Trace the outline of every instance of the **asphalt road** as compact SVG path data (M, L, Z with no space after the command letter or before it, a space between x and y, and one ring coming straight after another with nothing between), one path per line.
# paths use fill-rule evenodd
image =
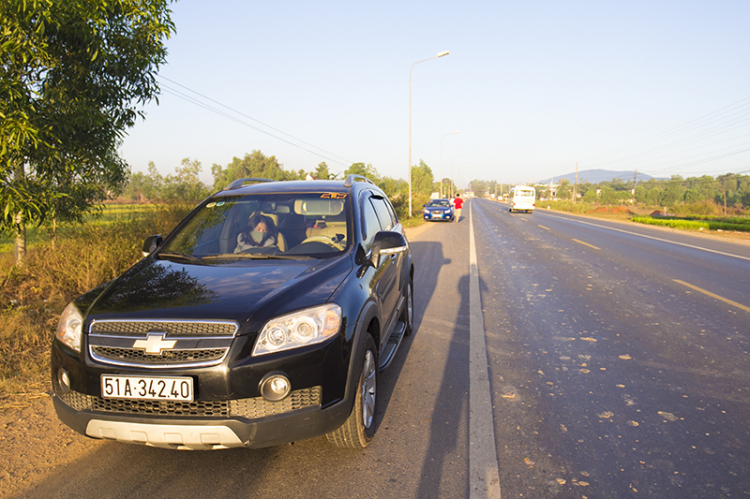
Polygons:
M417 266L415 282L416 329L382 377L379 427L374 442L364 451L340 451L322 438L269 449L179 452L106 442L20 498L201 498L413 498L512 497L537 498L698 498L747 497L750 493L750 247L648 228L539 211L533 214L509 214L505 206L473 199L459 224L433 224L410 239Z

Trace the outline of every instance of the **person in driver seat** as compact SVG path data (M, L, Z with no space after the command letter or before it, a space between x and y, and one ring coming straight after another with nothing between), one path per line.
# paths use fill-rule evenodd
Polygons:
M278 239L278 230L271 218L256 212L251 215L246 226L245 230L239 233L237 239L237 246L233 253L239 253L254 248L276 247Z

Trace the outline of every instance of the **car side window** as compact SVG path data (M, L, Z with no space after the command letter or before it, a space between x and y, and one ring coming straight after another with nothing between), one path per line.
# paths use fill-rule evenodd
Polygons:
M382 198L378 197L372 197L371 200L378 216L382 230L391 230L395 226L395 222L386 204L386 200Z
M378 231L382 230L374 207L373 206L369 197L364 197L362 204L363 218L363 241L365 249L369 250L372 245L375 235Z

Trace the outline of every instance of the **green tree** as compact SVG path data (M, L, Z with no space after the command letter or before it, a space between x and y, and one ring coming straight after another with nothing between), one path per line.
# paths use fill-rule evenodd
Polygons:
M594 203L598 201L598 194L596 189L594 188L588 188L585 192L583 196L583 201L587 203Z
M202 170L201 162L195 160L191 161L190 158L184 158L179 166L175 170L176 175L168 175L164 180L164 184L161 199L172 202L178 202L194 204L202 200L210 194L208 189L200 180L199 175Z
M377 184L379 183L380 177L377 171L371 164L359 163L353 163L349 168L344 171L344 178L352 174L365 176L370 180Z
M671 179L667 182L664 190L660 193L659 200L659 204L662 206L674 206L677 201L684 199L684 193L683 178L679 175L673 175Z
M233 181L243 178L263 178L273 180L292 180L300 178L297 172L286 172L275 156L266 156L259 150L255 150L251 154L247 154L241 159L234 157L231 163L225 168L215 163L212 167L212 173L214 180L214 190L220 190L226 187Z
M331 180L336 179L337 175L331 173L327 164L325 160L317 165L316 169L313 173L312 176L317 179L324 180Z
M727 213L727 205L733 205L737 194L738 183L738 179L736 175L732 173L727 173L727 174L716 177L716 183L720 193L717 197L716 202L723 204L725 216Z
M137 172L130 175L127 186L123 189L123 196L132 201L139 203L144 200L144 189L148 180L147 175L141 172Z
M469 184L470 189L474 192L474 196L480 198L484 198L488 192L488 185L487 181L483 180L472 180Z
M557 190L557 199L563 199L572 198L572 187L569 181L565 179L561 179L559 183Z
M80 220L83 214L111 194L120 192L127 178L128 166L116 153L125 132L143 114L139 107L156 96L159 90L155 76L167 53L164 42L174 31L167 0L89 0L82 2L47 0L3 0L0 4L0 180L0 231L17 234L17 262L23 261L25 224L41 225L51 218Z
M412 166L411 177L412 175L412 192L426 194L429 196L434 190L434 184L435 182L433 173L429 166L421 159L418 166Z

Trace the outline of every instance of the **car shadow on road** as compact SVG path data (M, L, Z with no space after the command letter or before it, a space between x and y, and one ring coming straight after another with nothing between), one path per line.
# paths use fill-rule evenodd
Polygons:
M435 270L451 263L451 259L445 259L442 250L442 244L438 242L410 242L410 249L414 259L415 270L414 281L414 305L413 328L412 334L404 339L392 363L382 376L379 396L378 425L382 422L393 393L406 361L414 339L418 335L424 316L424 312L434 293L437 285L437 279L440 272ZM431 272L420 272L420 268L430 268Z

